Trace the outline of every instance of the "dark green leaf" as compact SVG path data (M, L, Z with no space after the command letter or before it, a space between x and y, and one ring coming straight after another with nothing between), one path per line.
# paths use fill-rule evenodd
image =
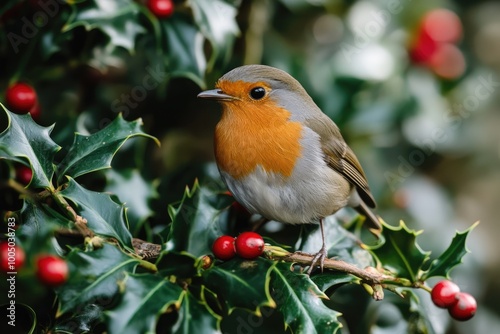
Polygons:
M143 178L138 170L134 170L128 169L119 173L112 169L111 169L106 172L107 182L108 180L105 190L117 195L119 199L127 208L127 216L132 234L136 234L146 219L153 213L149 206L148 201L153 198L157 198L156 185L154 182L148 182Z
M53 188L52 183L52 179L54 172L53 160L55 155L60 148L50 137L53 126L47 127L43 127L35 123L29 114L18 115L7 110L4 106L0 104L1 109L6 113L8 123L6 128L0 135L0 147L4 147L0 151L0 158L21 157L27 158L33 171L33 177L31 181L30 186L34 188Z
M324 305L322 299L328 299L327 295L320 291L308 275L295 273L291 271L290 264L282 263L278 263L272 268L271 277L271 283L272 295L277 304L277 308L283 315L287 327L291 328L292 332L297 333L316 333L321 334L332 333L336 333L341 326L337 318L341 314Z
M199 334L211 334L220 332L219 328L220 326L221 317L213 312L207 305L205 301L199 301L188 289L184 295L181 306L178 313L178 317L177 321L172 328L171 332L177 334L190 334L194 333Z
M118 291L118 282L124 278L126 273L132 272L139 262L139 260L125 254L116 247L110 244L104 244L102 248L96 250L91 252L83 252L77 249L73 250L66 258L70 271L70 276L66 284L56 290L59 300L59 306L58 315L62 314L72 310L78 312L77 308L89 304L97 304L104 307L110 307L113 298Z
M106 313L109 318L108 326L108 330L111 334L115 333L120 334L154 333L157 320L160 314L166 310L168 306L174 305L177 308L179 308L184 292L181 287L159 276L150 274L143 274L137 275L133 274L127 276L124 282L124 286L123 295L119 305Z
M215 239L222 234L221 231L222 225L226 223L227 211L220 211L229 206L232 200L229 196L220 196L220 194L199 186L198 182L195 182L192 191L187 187L181 202L177 205L173 205L169 206L169 212L172 222L167 240L166 249L169 251L174 251L178 252L185 251L197 257L203 255L210 253L212 244Z
M98 29L105 33L110 39L110 44L116 46L121 46L130 52L134 51L135 40L137 35L146 31L139 23L139 12L138 4L132 1L124 0L117 0L113 1L105 0L91 0L73 5L73 13L63 30L68 31L82 25L87 30Z
M169 252L162 252L160 256L156 262L156 266L160 274L165 277L172 275L181 278L189 278L195 276L197 273L197 259L188 253L184 252L183 253Z
M203 39L201 33L184 17L179 15L175 15L168 20L161 21L162 26L165 34L166 42L166 47L169 51L168 66L172 76L186 77L192 80L201 87L206 86L203 79L206 68L206 62L203 50Z
M38 254L42 252L47 252L48 249L53 249L53 241L54 231L59 228L71 228L71 222L49 207L45 205L39 205L35 204L30 201L24 201L21 211L21 221L22 223L16 232L16 236L23 242L23 247L28 254Z
M418 275L422 267L429 258L430 252L426 252L421 249L416 242L416 237L421 233L409 229L402 220L399 226L395 227L385 224L383 232L381 236L381 242L378 246L371 247L371 251L378 261L378 265L386 269L391 271L399 277L409 279L412 283L419 279Z
M125 121L120 113L115 120L105 128L98 132L88 136L83 135L76 133L73 144L63 160L58 166L57 171L59 180L57 181L62 182L64 176L70 176L74 178L95 171L111 167L111 162L115 154L125 142L127 140L132 137L139 136L147 137L156 140L155 138L144 133L141 129L142 122L140 119L130 122Z
M252 261L244 260L239 258L235 258L220 265L216 265L202 273L206 287L216 293L226 304L230 312L237 307L247 309L260 316L260 308L264 306L275 307L276 305L270 294L269 285L270 277L270 273L273 269L275 264L271 261L261 258Z
M210 1L202 0L194 0L190 2L193 11L194 19L201 32L205 35L212 45L212 54L209 63L209 71L213 66L218 59L224 65L232 54L235 37L239 34L239 29L236 21L237 9L222 0L214 0Z
M338 272L324 271L323 273L317 274L311 277L312 280L317 286L321 291L325 291L330 288L334 286L341 285L347 283L359 283L360 279L352 275L344 273Z
M97 192L89 191L70 178L68 184L67 188L60 192L61 195L71 201L77 206L76 210L78 214L87 220L88 227L95 233L99 235L115 238L124 246L132 250L132 237L127 228L127 224L124 217L124 207L112 201L109 195Z
M434 327L440 322L437 328L445 328L446 326L447 320L442 317L433 317L432 322L429 316L429 308L436 306L431 304L427 291L404 289L403 293L405 300L409 300L409 306L408 310L411 314L404 317L408 320L408 333L418 333L433 334L437 332ZM422 300L424 297L426 301Z
M54 332L59 334L88 333L92 333L93 327L103 319L103 312L102 308L98 305L94 304L86 304L79 309L77 314L73 314L69 317L64 317L58 320L54 328Z
M457 232L454 237L449 247L436 259L432 261L428 270L422 275L422 280L426 280L430 277L437 276L442 276L448 278L450 273L453 268L462 262L462 258L469 252L466 247L466 240L469 233L477 226L479 222L477 222L463 232Z

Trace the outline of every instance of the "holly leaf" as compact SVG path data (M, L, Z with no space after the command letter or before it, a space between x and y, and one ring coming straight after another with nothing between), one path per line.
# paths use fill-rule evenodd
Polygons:
M53 329L54 333L92 333L93 327L102 319L104 314L102 309L99 305L93 304L86 304L81 307L76 314L71 315L71 317L65 317L58 319Z
M201 334L207 334L220 333L220 322L222 318L216 314L209 308L204 300L198 300L189 290L185 290L180 309L178 312L178 317L176 322L171 329L171 333L180 334L190 334L194 333ZM204 295L202 291L202 296Z
M430 265L428 270L422 275L422 280L425 280L431 277L437 276L441 276L445 277L449 279L449 275L452 269L459 264L462 263L462 259L469 251L466 246L466 240L468 235L480 222L476 222L466 230L462 232L456 232L456 233L449 247L439 257L432 261Z
M157 139L145 133L141 130L142 120L140 119L130 122L125 121L120 113L117 118L105 128L93 134L88 136L75 133L74 141L63 161L58 166L57 171L60 183L64 176L70 176L74 178L95 171L110 168L113 157L120 148L130 137L141 136L153 139L158 143Z
M283 315L285 321L286 327L291 329L293 333L316 333L320 334L329 333L336 333L342 325L338 320L339 313L325 306L322 299L329 299L314 283L308 275L294 273L291 269L290 264L282 263L278 263L272 268L271 277L271 282L272 296L277 304L277 308Z
M68 281L62 286L56 290L59 302L58 313L59 316L80 306L91 304L96 304L105 307L111 305L114 297L118 291L118 282L124 278L126 272L132 272L140 261L123 253L116 247L110 244L104 244L102 248L96 250L91 252L83 252L77 249L72 250L66 259L69 267L70 275Z
M157 268L159 273L164 277L170 276L172 275L179 278L190 278L196 275L198 271L197 263L197 259L190 254L185 252L180 253L172 252L168 252L162 251L158 259L155 264Z
M6 113L7 119L7 127L0 135L0 145L3 149L0 150L0 159L4 158L7 159L18 157L23 157L28 159L33 175L30 186L34 188L46 188L53 189L52 180L54 169L53 161L55 154L59 151L60 147L50 138L50 134L53 129L53 125L49 127L44 127L37 124L33 121L30 114L19 115L8 111L1 103L0 105L2 110Z
M403 289L402 293L405 300L407 300L409 305L407 310L402 310L405 314L409 313L409 316L404 317L408 320L408 333L423 333L434 334L441 331L435 329L442 328L446 328L447 324L447 320L445 318L437 316L429 317L429 308L434 306L430 300L427 292L415 289Z
M352 275L346 273L330 271L324 271L323 273L317 274L311 277L311 279L321 291L325 291L330 288L348 283L359 283L360 279Z
M146 32L145 28L140 25L139 15L140 11L138 6L135 2L127 0L117 0L113 1L105 0L91 0L72 5L73 11L71 16L63 29L63 33L77 27L82 26L88 31L95 29L99 29L110 38L110 44L116 46L121 46L132 53L134 51L135 39L140 34Z
M115 238L121 245L133 250L132 243L132 237L127 228L127 224L125 220L124 206L118 204L111 199L109 195L97 192L90 191L84 188L71 178L69 178L68 187L59 193L64 197L71 201L76 205L78 214L86 219L88 227L95 233L99 235Z
M185 192L181 201L176 205L169 205L169 214L172 220L166 244L166 250L180 252L185 251L197 257L211 252L211 247L214 240L221 235L221 226L227 222L227 210L222 210L231 204L232 199L228 196L222 196L203 187L200 187L196 180L192 189L186 188Z
M149 206L148 201L158 196L156 190L156 182L146 182L138 170L132 169L128 169L120 172L120 173L110 168L106 173L107 182L105 190L117 195L119 199L127 208L127 216L132 234L136 235L144 222L153 212ZM133 192L129 190L133 188Z
M203 79L206 68L206 62L203 47L203 36L194 25L192 25L187 17L176 14L167 20L160 21L164 33L165 39L165 46L168 51L168 63L169 71L172 76L186 77L192 80L201 87L206 87Z
M270 274L276 264L270 261L260 257L255 260L251 261L236 258L218 265L214 266L202 273L206 287L217 294L226 304L229 314L237 307L249 310L259 316L261 316L261 307L267 306L273 308L277 306L271 297L269 288Z
M35 204L31 201L25 200L22 208L20 212L20 221L22 222L16 232L16 236L23 242L23 248L27 254L38 254L42 252L47 252L48 249L54 249L59 246L57 242L54 243L54 231L61 228L70 228L72 222L45 204Z
M412 283L419 279L419 273L424 264L428 261L430 252L423 251L416 242L416 238L421 232L408 229L404 222L400 220L400 224L397 228L384 223L384 229L381 238L381 244L371 247L366 246L376 258L379 266L391 271L399 277L409 279Z
M184 292L180 286L169 281L159 276L148 274L132 274L127 276L122 284L123 286L123 294L119 305L111 310L107 311L106 314L109 319L108 326L109 333L129 334L144 333L154 333L158 317L162 313L166 311L169 306L173 306L179 308Z
M205 0L194 0L190 2L192 9L195 22L204 36L208 39L212 46L212 54L209 61L208 70L212 69L217 60L220 60L222 64L226 63L231 55L233 50L234 39L239 35L239 29L236 21L237 9L224 1L218 0L207 1Z

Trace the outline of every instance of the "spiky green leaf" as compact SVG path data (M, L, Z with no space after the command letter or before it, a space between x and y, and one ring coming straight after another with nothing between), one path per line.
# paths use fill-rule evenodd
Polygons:
M177 334L189 334L193 333L202 334L211 334L220 333L220 325L221 317L213 312L207 305L206 300L200 300L193 295L189 290L186 290L178 313L178 318L176 322L172 327L171 332Z
M18 115L9 111L0 103L1 110L7 115L7 127L0 135L0 158L6 158L6 159L22 157L27 158L31 166L33 172L33 176L30 185L33 188L46 188L53 189L52 183L52 179L54 172L54 166L53 161L55 154L59 151L60 147L50 138L50 134L54 126L46 127L40 126L34 122L29 114Z
M146 134L141 130L142 122L140 119L130 122L125 121L120 113L108 126L98 132L88 136L76 133L73 143L65 157L57 167L58 181L62 183L64 176L70 176L74 178L95 171L110 168L113 157L123 144L129 139L136 136L141 136L150 138L157 141L154 137Z
M146 31L143 26L139 23L139 9L138 4L132 1L124 0L117 0L113 1L105 0L89 0L91 1L77 2L73 5L73 13L63 29L63 31L68 31L80 26L82 26L89 31L95 29L99 29L110 38L110 45L115 46L120 46L126 49L130 52L134 51L135 40L138 35Z
M308 275L294 273L291 269L290 264L282 263L278 263L272 268L271 281L272 297L276 300L277 306L277 310L283 314L286 326L290 328L294 333L307 333L328 334L337 333L342 324L337 320L340 313L327 307L323 302L327 297L314 283Z
M124 279L126 273L133 272L140 260L129 256L119 250L116 246L109 244L104 244L102 248L96 250L91 252L85 252L75 249L67 256L66 260L68 264L70 272L69 280L61 287L57 289L59 304L58 314L63 314L69 311L88 304L96 304L105 307L111 307L114 298L118 291L118 285L119 281Z
M219 0L205 1L207 0L194 0L190 2L193 12L194 19L198 27L203 34L210 42L212 46L212 52L208 67L210 70L218 60L224 66L232 52L234 41L239 33L239 29L236 21L237 9L226 2Z
M109 319L108 326L109 333L123 334L150 333L154 333L158 317L163 312L171 305L179 308L182 297L184 293L181 287L159 276L150 274L131 274L126 277L123 284L123 295L119 305L106 313Z
M400 278L405 278L413 282L419 279L418 275L424 264L428 261L430 252L423 251L417 243L415 238L421 233L414 230L410 230L401 220L399 226L394 227L384 223L384 229L381 238L381 243L369 249L376 258L378 262L378 266L388 270L392 272Z
M461 263L464 256L469 252L466 246L466 241L468 234L480 223L477 222L471 226L463 232L457 232L448 248L437 258L431 262L428 270L422 275L422 279L425 280L430 277L437 276L442 276L448 278L451 271L454 267Z
M60 195L74 203L78 214L87 220L88 227L95 233L99 235L115 238L123 246L133 249L132 244L132 237L127 227L123 205L120 205L113 201L108 194L90 191L84 188L74 180L70 178L68 184L67 188L60 192Z
M160 22L163 31L165 48L169 51L168 56L168 63L169 73L173 76L185 77L191 79L201 87L205 85L203 78L206 70L206 62L203 49L203 36L199 31L192 23L190 18L183 15L174 15L168 20L164 20Z
M118 199L127 207L127 216L130 227L130 231L135 235L141 227L146 219L154 213L149 206L149 201L157 196L156 187L156 182L148 182L143 178L138 170L133 170L129 169L118 172L115 170L111 169L106 172L107 182L105 190L117 195Z
M166 250L180 252L185 251L195 256L199 256L210 253L212 244L217 237L221 235L221 226L226 223L227 212L222 210L228 207L233 199L228 196L223 196L200 186L196 181L192 189L186 188L183 198L178 204L169 206L169 213L172 220L166 245Z
M247 309L253 312L257 315L260 315L260 309L264 306L273 307L277 306L271 297L269 288L270 274L276 264L261 257L251 261L236 258L219 265L217 265L203 272L204 283L208 289L214 292L225 302L230 313L235 307Z

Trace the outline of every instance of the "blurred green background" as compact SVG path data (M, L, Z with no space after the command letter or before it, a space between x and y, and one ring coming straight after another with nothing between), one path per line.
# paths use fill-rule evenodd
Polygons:
M377 211L389 224L404 219L411 228L425 230L418 241L426 250L443 251L456 230L464 230L477 220L482 222L471 235L468 246L472 253L465 258L465 264L454 271L452 278L462 289L474 295L480 303L476 317L467 323L449 322L443 333L485 333L500 327L499 243L500 185L500 3L496 1L411 1L407 0L353 1L330 0L174 1L176 11L170 19L156 20L144 5L130 7L131 0L72 1L73 7L54 0L57 6L47 10L37 1L7 1L1 5L0 70L0 100L9 85L18 81L28 82L36 89L41 108L39 123L46 126L56 123L52 136L57 143L69 147L74 131L91 134L104 127L121 111L126 119L143 118L146 131L160 139L161 147L146 142L138 154L136 146L128 145L115 164L120 167L140 167L146 180L155 180L159 195L149 222L166 220L165 204L179 199L186 184L190 184L204 163L213 162L213 131L220 114L218 105L195 99L200 90L211 88L222 74L241 64L262 63L283 69L300 81L321 109L336 122L363 165L379 206ZM422 29L458 35L445 42L448 51L436 55L436 46L422 38ZM421 26L426 13L445 8L459 16L461 26L442 18L428 28ZM446 312L429 305L430 318L449 318ZM22 17L34 18L36 31L30 31ZM99 180L88 180L89 187L100 188ZM352 217L352 212L339 212L339 217Z

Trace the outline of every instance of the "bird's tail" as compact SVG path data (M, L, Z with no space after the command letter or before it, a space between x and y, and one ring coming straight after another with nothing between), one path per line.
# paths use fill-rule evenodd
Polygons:
M360 201L360 204L354 208L356 211L366 217L365 223L366 223L369 229L374 235L378 236L382 230L382 226L379 219L363 201Z

